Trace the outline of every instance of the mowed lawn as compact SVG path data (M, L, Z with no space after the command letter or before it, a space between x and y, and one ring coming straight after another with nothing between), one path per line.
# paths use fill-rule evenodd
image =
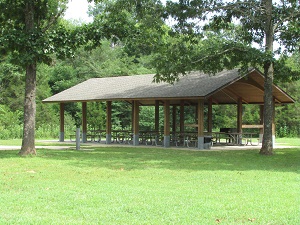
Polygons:
M16 155L18 151L0 151L0 224L272 224L276 225L285 224L295 225L300 223L300 147L288 149L277 149L274 156L262 156L258 154L258 150L236 151L187 151L175 149L152 148L96 147L89 147L85 150L80 151L72 150L38 150L38 156L22 158Z

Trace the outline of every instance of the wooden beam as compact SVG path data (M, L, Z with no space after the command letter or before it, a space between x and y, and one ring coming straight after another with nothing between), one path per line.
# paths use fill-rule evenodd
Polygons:
M249 103L233 90L230 88L228 87L222 90L225 94L236 102L238 102L241 97L242 101L248 104Z
M238 82L251 85L257 88L263 92L264 92L264 87L250 77L246 77L248 78L246 80L245 78L238 81ZM276 102L277 101L279 103L281 103L281 101L274 96Z
M263 124L257 124L251 125L247 124L243 124L242 127L243 128L247 128L251 129L254 128L252 129L256 128L260 129L263 128Z
M60 142L64 142L64 112L65 106L64 108L65 104L64 103L60 103L60 133L59 140Z
M209 99L211 99L213 104L219 104L219 102L212 96L210 96Z
M275 101L274 102L274 106L276 101L278 103L281 104L283 103L279 100L279 99L274 96L273 95Z
M212 131L212 98L209 98L208 101L208 116L207 121L208 119L207 124L208 126L207 131L211 133Z
M176 126L177 112L177 108L178 107L174 106L172 108L172 133L175 134L176 132L177 127Z
M134 101L134 108L133 113L134 111L133 116L134 120L132 121L134 121L133 132L135 134L139 134L139 101Z
M138 144L139 146L139 101L135 100L134 103L134 111L133 116L134 120L132 121L134 121L133 126L133 145L137 146Z
M198 114L198 137L203 137L204 133L204 101L200 99L201 100L198 100L197 110Z
M184 104L185 106L184 100L181 100L180 103L180 133L184 133Z
M204 102L201 98L200 100L199 98L197 107L198 117L198 149L204 149Z
M231 94L236 96L237 99L241 98L243 100L241 101L248 104L248 102L243 98L242 97L242 96L236 93L232 88L228 87L227 88L227 89Z
M132 109L131 112L131 130L133 134L134 124L134 101L132 101L131 106L132 106L131 109Z
M221 92L222 92L231 99L235 102L237 102L238 97L234 94L229 91L231 90L226 89L222 89Z
M110 144L111 142L112 135L111 134L112 128L112 124L111 120L112 116L112 103L111 101L107 101L106 104L106 144Z
M159 131L159 100L155 100L155 132L158 133Z
M170 145L170 101L165 101L164 106L164 147L169 147Z
M250 77L249 76L246 78L241 79L238 81L236 82L239 83L248 84L253 86L257 88L263 92L264 92L264 87Z
M164 105L164 134L167 135L165 136L170 135L170 102L168 101L166 101Z
M197 125L198 119L198 108L197 103L193 105L194 111L194 120Z
M82 102L82 142L85 143L87 142L87 102Z
M195 103L191 102L193 101L185 100L185 103L189 106L195 105Z
M242 109L243 111L242 104L242 98L240 98L238 99L237 110L237 132L240 133L242 132Z

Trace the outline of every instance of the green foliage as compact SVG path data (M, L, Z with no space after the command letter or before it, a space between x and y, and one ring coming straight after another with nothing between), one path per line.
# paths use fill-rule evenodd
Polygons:
M155 107L154 107L142 106L144 107L140 107L140 117L139 115L140 123L140 130L144 131L151 130L151 131L155 130Z
M291 105L285 105L277 106L275 116L276 114L276 134L281 137L295 137L300 135L300 113L299 115L300 109L300 91L299 93L300 85L300 81L296 76L296 79L280 79L278 82L281 87L295 99L295 103ZM290 57L284 59L289 69L284 73L290 73L295 74L299 73L300 69L299 58L299 50Z
M160 1L153 0L143 1L131 1L119 0L117 1L95 1L100 3L96 4L90 13L94 16L94 23L102 27L107 39L111 40L114 43L118 43L121 41L124 46L125 52L130 56L136 57L136 60L145 55L149 55L154 52L160 47L160 43L164 41L164 37L169 29L165 24L164 19L164 8Z
M13 111L18 110L22 110L23 108L23 104L24 88L25 88L24 83L24 71L20 68L8 62L10 60L6 59L4 61L0 63L0 93L1 91L0 104L2 104L7 106Z
M131 118L132 110L132 106L126 102L121 102L117 101L112 103L112 127L117 130L120 129L128 129L128 131L131 127L132 122L131 124L132 119Z
M275 62L275 76L279 79L288 79L292 80L299 79L299 72L288 70L288 73L284 73L288 69L285 65L285 60L275 60L274 53L281 54L279 53L295 50L299 41L299 22L300 15L299 4L295 1L287 1L277 2L273 4L272 12L274 27L274 34L270 34L275 41L279 41L282 47L273 52L263 48L267 29L266 25L267 15L265 8L266 1L263 2L254 0L248 1L211 1L195 0L193 1L167 1L166 10L166 15L175 19L172 29L173 32L168 32L171 36L158 49L154 64L157 69L156 81L166 81L173 82L177 80L179 74L185 74L193 70L199 70L209 73L215 73L224 69L231 69L235 67L239 67L243 70L249 67L263 67L265 62ZM254 47L253 43L256 43L258 47Z
M19 138L21 137L22 133L21 119L22 119L22 112L20 111L11 111L9 107L5 105L0 105L0 139Z
M37 61L48 63L50 61L49 50L55 46L49 34L54 32L48 28L53 28L54 21L57 21L58 16L62 13L65 8L66 1L57 1L55 0L36 3L18 0L20 1L1 1L0 6L1 12L0 23L2 28L0 42L1 44L7 52L12 52L12 59L17 65L25 66Z
M76 72L74 68L73 67L69 65L65 65L57 64L56 66L51 68L49 72L50 77L49 80L49 86L51 87L52 93L53 94L55 94L62 91L67 89L76 84L77 80Z
M204 33L205 38L201 35L196 34L192 35L181 34L174 34L171 36L167 37L165 43L163 43L157 51L153 63L157 70L157 74L155 78L157 82L161 81L174 82L179 79L180 74L186 75L190 71L197 70L212 74L219 72L225 69L231 69L239 67L244 71L250 67L258 67L262 61L270 58L258 50L251 47L249 44L237 41L238 34L233 31L226 31L218 34L210 32Z
M295 137L300 135L300 113L299 115L300 109L300 95L299 91L300 85L300 80L297 81L288 83L283 83L281 84L286 90L289 93L294 97L295 101L295 103L293 104L277 106L275 116L276 114L276 132L279 137Z
M106 128L106 118L105 103L103 102L88 102L87 105L87 121L89 128L89 130L102 130Z
M58 57L62 58L74 56L75 50L84 44L86 49L90 49L100 45L100 41L103 37L102 29L99 29L98 24L81 24L81 26L75 26L60 19L65 10L67 2L66 0L55 0L39 2L28 2L20 0L18 1L1 1L0 6L1 11L0 23L2 28L0 32L1 36L0 41L2 47L2 51L12 53L12 61L18 65L25 66L33 62L37 62L49 64L52 62L52 54L56 54Z

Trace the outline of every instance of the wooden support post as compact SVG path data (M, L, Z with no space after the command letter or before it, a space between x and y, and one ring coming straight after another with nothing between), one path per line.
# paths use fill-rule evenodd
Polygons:
M212 131L212 98L209 98L208 101L208 119L207 123L208 127L207 126L207 130L210 134Z
M180 103L180 133L182 133L183 135L184 131L184 100L181 100Z
M59 140L60 142L64 142L64 108L65 104L64 103L60 103L60 129Z
M243 112L242 98L240 98L238 99L237 112L237 131L238 133L242 133L242 110ZM237 143L240 144L242 143L242 136L238 136L238 140Z
M159 102L157 99L155 102L155 131L158 135L159 131Z
M134 120L133 129L133 145L135 146L139 145L139 101L135 100L133 105L134 109L133 118L134 118L133 122Z
M196 104L195 109L195 123L193 124L198 124L198 107ZM198 129L197 127L193 128L195 129L195 133L196 131L197 133Z
M134 124L134 101L132 101L131 106L132 106L131 109L131 120L132 118L131 123L131 131L133 134Z
M204 149L204 103L203 99L199 99L198 102L197 108L198 114L198 149Z
M177 111L177 107L175 106L173 106L172 109L172 135L175 136L177 127L176 126Z
M241 133L242 131L242 109L243 111L242 106L242 98L240 98L238 99L237 110L237 132Z
M164 147L170 147L170 101L168 100L166 100L164 104Z
M112 130L111 116L112 112L112 103L111 101L107 101L106 104L106 144L111 144L112 136L111 132Z
M87 102L82 102L82 142L85 143L87 142Z

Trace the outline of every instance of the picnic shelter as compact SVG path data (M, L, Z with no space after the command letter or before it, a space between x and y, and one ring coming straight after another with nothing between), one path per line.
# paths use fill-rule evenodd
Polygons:
M153 82L154 74L115 77L95 78L89 79L70 88L43 100L44 103L60 103L60 135L59 140L64 142L64 104L71 102L82 102L82 139L84 143L87 139L87 102L102 101L106 102L106 123L105 136L107 145L112 143L112 124L111 120L112 106L112 101L125 101L132 105L132 130L130 131L132 139L131 144L136 146L140 144L141 132L139 129L139 108L143 106L151 106L155 107L155 127L153 132L156 136L159 132L159 106L163 106L164 110L164 128L162 138L162 146L169 147L173 140L171 129L177 131L176 124L170 124L175 119L170 117L171 107L180 109L179 118L180 118L179 133L184 134L184 128L187 124L184 123L184 106L195 106L196 116L196 123L188 126L194 126L196 130L196 139L194 140L196 148L201 149L205 148L206 138L212 135L213 131L212 122L212 109L213 105L227 104L233 105L237 105L237 123L234 133L240 136L243 128L259 128L262 132L263 126L264 86L264 76L259 70L254 68L243 74L237 69L227 70L211 75L196 71L180 77L179 81L173 84L163 82L159 83ZM255 104L260 105L261 117L259 124L251 125L243 125L242 116L242 108L243 104ZM294 103L294 99L273 83L273 97L274 105L283 104ZM208 109L207 118L204 118L204 107ZM273 135L275 138L275 126L273 121ZM207 120L207 127L204 129L204 121Z

